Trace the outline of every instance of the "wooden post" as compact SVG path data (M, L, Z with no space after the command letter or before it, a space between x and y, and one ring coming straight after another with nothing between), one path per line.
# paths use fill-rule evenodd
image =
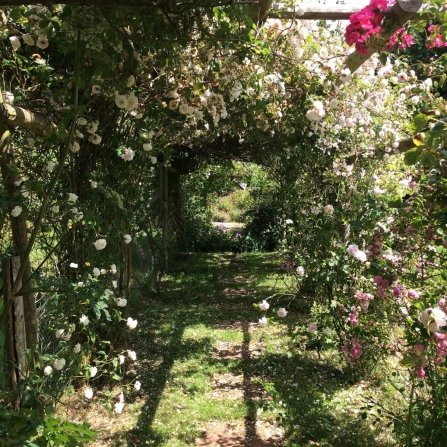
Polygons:
M25 378L28 371L28 367L26 353L27 348L26 339L26 333L24 309L24 301L22 296L12 297L12 290L21 263L20 256L3 259L2 265L3 277L3 287L4 305L5 307L11 303L5 324L5 328L7 369L7 379L9 387L18 391L17 387L19 380ZM20 393L16 392L13 404L16 409L20 404ZM21 281L19 278L19 284L21 288Z
M269 15L270 7L271 9L274 0L258 0L258 3L251 3L246 6L246 10L248 15L253 21L255 24L262 23L266 20Z
M15 182L20 181L17 173L18 169L15 163L10 141L10 135L8 125L4 122L0 122L0 146L1 156L0 161L4 187L11 196L15 191ZM38 340L37 312L34 294L25 294L23 299L25 310L25 317L27 344L29 348L36 347ZM16 254L22 256L28 245L28 235L26 214L23 210L20 215L16 217L10 217L12 235ZM23 276L24 281L27 282L31 280L31 268L29 259L21 259L21 263L25 263L25 268ZM28 283L26 288L30 288Z
M163 272L167 272L169 265L169 256L168 252L169 234L168 235L169 227L169 196L168 171L167 167L162 164L161 169L162 207L162 243L163 261L162 268Z
M171 217L171 222L175 229L176 237L176 255L179 255L183 260L186 256L187 250L187 234L186 225L183 213L182 200L180 186L180 172L176 169L172 167L168 168L170 179L169 184L170 188L169 195L169 213Z

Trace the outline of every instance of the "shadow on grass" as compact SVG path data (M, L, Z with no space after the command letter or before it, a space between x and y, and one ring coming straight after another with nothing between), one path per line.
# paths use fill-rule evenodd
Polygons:
M276 411L276 420L286 427L287 446L296 447L315 445L334 447L381 447L385 445L361 418L360 414L350 413L348 409L340 408L336 413L330 404L340 390L354 386L352 379L346 377L340 369L327 362L309 358L305 355L291 355L271 353L267 353L258 359L248 358L229 368L235 374L243 372L245 377L259 381L269 393L269 399L264 399L264 402L255 402L248 396L248 415L256 425L256 416L258 408ZM251 423L246 433L253 431Z
M111 445L137 445L142 437L151 446L173 445L171 434L160 430L154 424L161 399L172 398L171 407L178 404L178 397L169 396L172 370L175 364L196 356L202 356L203 366L219 365L227 371L243 376L243 397L245 408L245 439L242 445L250 446L274 446L260 440L257 432L258 412L262 404L276 411L277 419L287 421L288 430L286 434L289 446L301 447L310 443L323 446L342 447L378 447L384 445L375 441L374 436L356 415L346 413L335 414L328 404L340 388L346 385L340 370L328 360L325 364L304 354L267 352L259 358L251 356L250 345L252 338L249 322L253 320L252 303L273 293L273 289L263 284L272 274L272 261L251 253L237 272L242 275L248 272L254 277L252 283L248 284L235 282L234 289L250 290L256 287L256 298L247 292L234 298L242 307L230 307L233 297L224 295L234 271L229 267L236 257L232 255L223 255L223 260L227 259L229 263L226 267L219 263L220 256L214 254L195 256L186 266L186 272L180 270L163 282L164 293L155 301L140 302L138 320L147 324L139 334L134 349L142 353L138 362L146 399L135 428L116 436ZM189 326L202 325L208 328L223 327L237 321L242 332L242 358L225 361L212 358L208 353L212 348L212 340L206 337L199 340L184 337L185 331ZM182 388L188 396L202 391L189 381L197 372L194 368L182 371ZM184 434L183 445L194 445L194 439L201 435L193 426L191 430ZM274 400L259 400L259 388L262 382ZM224 278L226 287L222 289L218 278ZM170 417L167 412L156 418ZM291 329L293 322L284 325ZM194 421L180 421L192 425Z
M144 437L151 440L150 445L158 446L167 440L153 425L155 416L169 380L173 366L178 362L182 362L190 358L209 351L213 345L208 337L198 340L184 339L184 332L187 327L200 322L200 315L197 319L189 313L178 312L171 316L156 311L145 315L154 318L158 318L157 323L153 324L135 344L135 349L142 354L139 358L139 376L144 384L146 395L145 403L138 420L137 427L144 427ZM137 442L142 430L131 429L126 433L121 433L115 437L111 445L122 446L124 442ZM191 376L196 372L192 370L182 372L185 377ZM188 393L193 394L198 391L192 386L188 388ZM126 403L134 403L135 394L128 399Z

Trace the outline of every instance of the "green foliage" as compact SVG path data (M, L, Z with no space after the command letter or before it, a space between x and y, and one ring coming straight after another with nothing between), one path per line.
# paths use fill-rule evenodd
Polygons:
M21 413L15 412L9 409L2 408L0 411L0 446L25 447L69 446L74 447L83 446L86 442L96 441L96 432L90 429L88 423L76 424L66 421L61 421L55 418L47 418L42 421L34 417Z
M355 78L338 89L333 83L340 74L338 57L346 54L335 38L343 33L321 23L318 33L293 20L285 30L268 22L259 30L245 15L243 5L215 7L174 2L136 14L136 10L114 7L99 9L91 6L9 7L1 28L2 90L11 90L17 104L55 123L57 136L39 138L24 128L14 130L11 139L18 166L11 168L15 186L0 192L2 253L23 253L24 247L14 247L8 217L14 207L20 207L31 227L38 229L33 264L42 341L40 357L43 366L64 360L65 366L49 375L37 368L20 386L26 407L54 405L75 376L93 382L92 365L99 366L101 381L122 379L119 357L128 333L122 331L131 309L118 307L118 299L129 298L132 280L159 289L168 266L166 252L276 250L288 256L284 264L292 296L298 296L318 325L335 331L330 335L315 331L308 344L327 348L338 343L350 370L368 375L389 358L390 346L403 356L400 366L409 378L427 368L423 400L407 382L402 393L408 404L408 424L395 424L397 436L409 447L417 437L432 446L444 412L442 376L446 363L421 321L420 313L437 305L445 284L446 183L445 178L445 49L425 49L425 24L417 25L416 45L404 53L400 62L383 53L381 68L373 57L367 70L359 69ZM39 423L46 442L76 442L73 427L50 419ZM245 223L244 230L226 231L210 226L212 215ZM403 137L412 137L416 146L400 158L393 155ZM279 420L290 428L299 406L289 403ZM378 276L393 286L382 297L373 278ZM34 422L14 415L11 424L34 428ZM408 294L411 287L425 292L421 301L412 302ZM425 342L427 355L417 355L411 348ZM142 234L141 247L129 247L130 238ZM132 254L140 268L140 277L131 274ZM297 442L312 440L314 432L296 435ZM261 168L231 161L231 157L258 163ZM268 387L275 399L281 394L276 384ZM75 141L65 141L67 128L74 132ZM398 350L400 336L405 340L405 353ZM37 46L26 42L25 34L39 41ZM100 249L93 244L102 238L108 243ZM219 276L216 272L209 278L217 288ZM318 399L318 411L323 412L325 400ZM247 183L247 191L235 191L241 183ZM330 436L326 415L324 437ZM436 16L442 23L446 14L438 11ZM441 7L441 0L434 0L434 9ZM354 244L364 256L355 256ZM295 275L297 265L306 271Z

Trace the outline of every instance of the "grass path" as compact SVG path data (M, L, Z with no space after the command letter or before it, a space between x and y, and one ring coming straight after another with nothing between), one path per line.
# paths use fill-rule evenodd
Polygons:
M129 385L125 398L126 406L122 415L114 415L93 401L79 411L79 420L89 420L100 432L100 437L93 447L150 445L161 447L211 446L230 447L236 446L255 447L291 446L298 447L307 445L369 447L390 445L380 424L372 427L357 416L369 384L348 382L333 352L325 351L320 359L316 351L304 351L297 328L308 324L293 308L286 319L273 318L265 328L256 324L262 313L252 305L278 292L287 292L279 264L270 254L201 254L191 255L183 266L164 279L161 297L140 296L131 304L139 324L133 334L132 348L137 352L138 361L124 373ZM278 307L287 307L290 298L273 299L267 316L271 318ZM285 416L291 423L287 433L278 422ZM142 388L137 393L131 385L136 379L142 382Z

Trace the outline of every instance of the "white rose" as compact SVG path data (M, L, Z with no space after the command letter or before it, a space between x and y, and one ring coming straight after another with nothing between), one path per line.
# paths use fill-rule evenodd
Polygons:
M11 216L14 217L18 217L22 212L22 207L18 206L15 206L11 212Z
M132 87L135 83L135 77L134 75L130 75L127 79L126 83L126 87Z
M259 319L258 325L261 327L263 327L267 326L268 322L266 317L262 317L264 318Z
M46 163L45 170L49 172L50 172L54 169L55 165L56 164L52 161L47 161Z
M439 308L426 308L419 316L419 320L429 331L433 333L439 331L440 327L447 326L447 315Z
M13 36L9 37L9 38L14 51L17 51L21 46L21 44L19 38L16 36Z
M127 300L123 298L117 298L117 306L120 307L125 307L127 304Z
M115 98L115 103L118 108L123 109L127 108L128 104L128 100L126 96L124 95L116 95Z
M265 300L264 299L260 305L259 303L259 308L263 311L264 311L268 310L270 306L268 302Z
M62 338L63 335L65 331L64 329L59 329L55 331L55 334L56 338Z
M81 347L80 343L78 343L74 346L73 351L75 354L80 352L81 351Z
M62 370L64 367L66 363L66 360L63 358L59 358L54 361L53 365L56 370Z
M101 250L105 248L107 244L107 243L105 239L99 239L94 242L94 245L97 250Z
M75 203L77 201L78 197L77 195L73 193L69 193L68 196L67 202L68 201L70 203Z
M127 320L127 325L129 328L130 329L135 329L137 325L137 320L135 320L130 317Z
M284 318L287 314L288 313L284 308L280 308L279 310L278 308L277 314L279 317Z
M86 388L84 391L84 396L88 399L92 399L93 395L93 390L89 388Z
M115 413L120 414L122 413L124 407L124 403L122 402L118 402L116 403L115 404L114 409Z

